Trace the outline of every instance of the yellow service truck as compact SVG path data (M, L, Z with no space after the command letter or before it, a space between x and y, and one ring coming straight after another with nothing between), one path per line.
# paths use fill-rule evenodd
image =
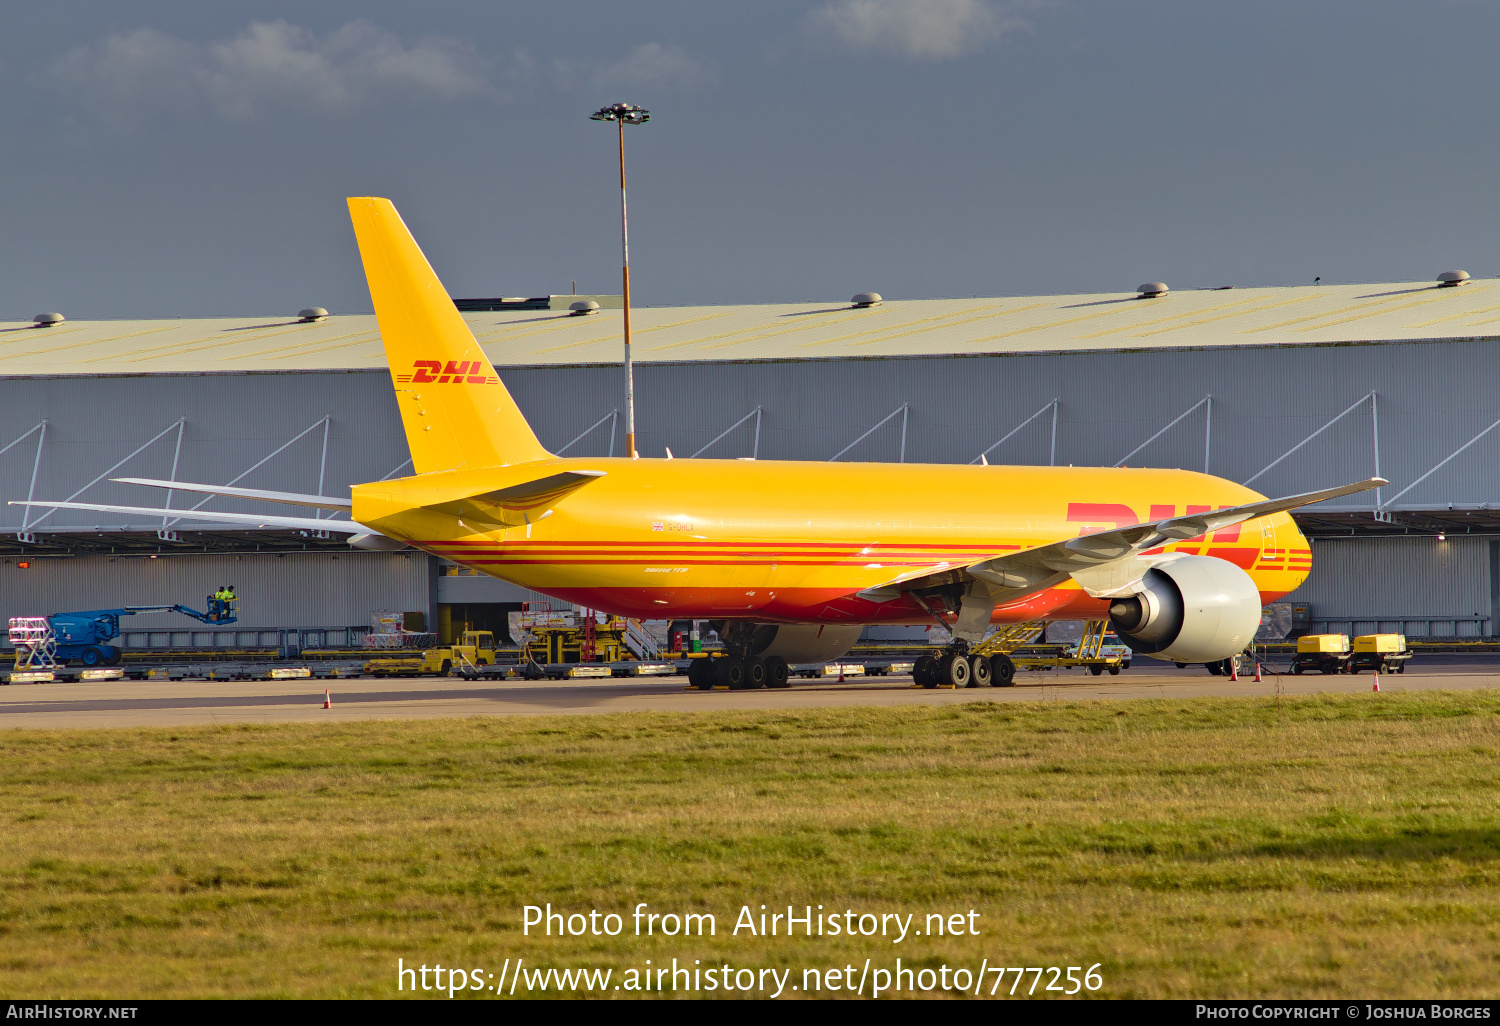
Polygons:
M364 668L365 673L377 676L446 676L455 670L492 665L495 660L495 645L493 633L489 631L465 631L460 642L452 645L427 650L404 657L394 656L368 660Z

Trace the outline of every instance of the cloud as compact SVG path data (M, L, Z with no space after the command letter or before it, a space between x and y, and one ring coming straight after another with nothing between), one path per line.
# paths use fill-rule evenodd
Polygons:
M604 86L654 87L695 84L709 77L707 70L689 57L680 47L650 42L636 47L621 60L598 69L594 76L595 83Z
M103 114L170 112L203 107L230 118L247 118L271 106L331 113L351 109L380 94L453 99L483 94L488 86L482 63L466 43L430 36L407 46L397 35L357 20L323 36L279 20L253 23L235 37L203 45L147 28L111 35L100 43L77 47L61 57L51 69L54 80Z
M806 25L814 35L860 52L887 52L914 59L939 60L961 56L978 49L1007 32L1026 27L1012 4L1002 10L986 0L833 0L811 11Z
M692 59L680 46L650 42L635 47L619 60L586 62L573 59L558 59L545 66L524 52L516 54L514 66L519 77L533 80L545 74L554 87L568 90L622 88L667 88L699 84L713 78L712 70Z

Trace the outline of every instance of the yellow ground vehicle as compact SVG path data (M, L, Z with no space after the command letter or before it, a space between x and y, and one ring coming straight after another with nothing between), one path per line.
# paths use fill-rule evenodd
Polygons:
M1348 672L1350 666L1351 652L1348 636L1338 634L1322 634L1318 635L1305 635L1297 639L1297 654L1292 665L1292 672L1296 674L1315 669L1325 674L1334 674Z
M1407 647L1406 636L1399 634L1377 634L1354 637L1353 642L1353 651L1350 661L1351 672L1366 670L1403 673L1406 662L1412 657Z
M475 667L492 665L495 660L495 645L493 633L489 631L465 631L460 642L453 645L435 648L405 657L378 658L367 661L364 668L365 672L377 676L441 676L466 666Z

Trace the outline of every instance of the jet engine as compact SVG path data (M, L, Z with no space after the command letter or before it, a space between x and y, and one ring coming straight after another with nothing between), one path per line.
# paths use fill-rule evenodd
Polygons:
M1204 556L1184 556L1153 566L1141 580L1137 594L1113 600L1109 608L1110 622L1116 634L1134 651L1184 663L1208 663L1238 654L1253 638L1262 618L1261 598L1254 582L1241 568L1222 559Z
M856 644L864 625L851 625L756 625L748 640L748 655L764 658L780 657L790 664L811 663L834 659L844 655Z

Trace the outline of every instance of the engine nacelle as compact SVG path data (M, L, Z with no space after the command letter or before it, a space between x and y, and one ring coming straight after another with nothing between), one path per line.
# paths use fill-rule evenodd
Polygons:
M854 646L863 630L863 625L764 625L756 628L751 645L751 655L760 657L779 656L791 664L820 662L841 657Z
M1185 663L1212 662L1240 653L1253 638L1262 618L1261 596L1251 577L1236 565L1214 557L1183 556L1155 566L1142 579L1139 592L1132 597L1113 600L1108 611L1114 631L1133 651Z

